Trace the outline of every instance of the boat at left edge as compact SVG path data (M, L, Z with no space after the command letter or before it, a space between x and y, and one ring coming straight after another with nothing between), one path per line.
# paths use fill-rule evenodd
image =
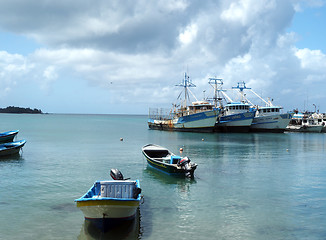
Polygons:
M183 87L184 97L182 100L180 98L182 92L180 93L178 99L182 102L179 104L173 104L173 108L171 110L161 109L149 109L148 126L150 129L159 130L199 132L213 132L219 112L213 105L206 101L198 101L196 97L192 93L189 89L189 87L196 87L190 80L186 72L182 84L175 85ZM189 94L190 92L196 100L190 104L187 103L190 101Z
M13 142L14 139L17 135L19 131L20 130L15 130L13 131L8 131L0 133L0 143Z
M128 221L134 220L138 208L142 200L141 191L139 180L131 180L123 179L122 173L116 169L111 169L111 177L115 180L97 180L93 185L81 198L75 199L76 205L83 213L86 220L92 222L99 230L105 231L113 228Z
M0 156L5 156L9 155L18 154L19 152L25 144L26 142L26 140L19 140L21 141L17 141L5 143L0 144Z

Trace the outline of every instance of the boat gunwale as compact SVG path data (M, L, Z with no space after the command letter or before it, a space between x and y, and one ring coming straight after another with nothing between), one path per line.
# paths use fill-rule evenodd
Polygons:
M104 202L102 203L104 204L97 204L100 205L105 205L107 204L103 201L123 202L140 202L141 198L141 194L139 193L137 197L138 198L120 198L106 197L102 197L95 195L96 184L100 184L100 182L106 181L104 180L97 180L83 196L79 198L74 200L77 204L83 202L89 202L93 201L100 202ZM130 182L135 182L135 186L136 188L140 188L139 180L137 179L135 180L127 180ZM109 182L125 182L122 180L109 180ZM90 194L92 197L86 197ZM94 197L92 196L96 196L98 197Z
M13 130L11 131L1 132L0 135L0 137L7 137L18 134L19 130Z
M152 146L157 147L157 150L164 150L168 151L168 155L171 156L179 156L177 155L176 155L166 148L159 145L153 144L148 144L142 147L142 152L144 156L145 156L147 160L154 161L155 163L167 165L173 167L175 167L177 169L182 169L178 167L177 164L173 164L164 162L163 159L164 158L153 158L151 157L144 151L146 147L148 147ZM157 159L162 159L162 161L161 161ZM154 148L153 150L155 150Z

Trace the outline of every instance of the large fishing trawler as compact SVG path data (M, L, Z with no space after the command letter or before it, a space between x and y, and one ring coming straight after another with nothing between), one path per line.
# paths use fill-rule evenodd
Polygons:
M249 104L243 98L238 102L234 101L226 94L226 90L222 90L223 81L222 79L214 78L209 78L209 83L214 89L215 94L214 98L214 104L221 112L219 116L215 127L215 131L220 132L249 132L249 130L255 114L255 110L251 109ZM227 104L223 104L224 101Z
M179 131L202 132L213 132L216 121L219 112L213 105L206 101L198 101L196 97L192 93L189 89L189 87L196 87L190 80L186 72L184 78L181 84L175 85L183 87L184 99L181 99L182 91L179 95L178 99L182 100L180 104L173 104L173 108L169 111L162 109L150 109L149 112L148 125L150 129L162 130ZM190 98L189 93L191 93L196 100L190 104L187 103L190 102Z
M264 99L250 88L246 87L245 82L243 81L238 83L237 87L233 87L233 89L237 89L242 97L246 96L244 95L244 90L248 90L261 100L261 101L265 103L265 106L261 106L253 104L250 100L246 97L246 101L250 104L252 108L256 110L256 113L251 124L250 129L251 132L276 132L283 133L288 125L291 119L292 119L293 113L282 113L281 111L284 107L273 105L271 100L269 98L267 101Z

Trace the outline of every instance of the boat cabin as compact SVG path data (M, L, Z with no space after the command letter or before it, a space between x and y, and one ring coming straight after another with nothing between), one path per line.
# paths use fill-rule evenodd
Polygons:
M273 115L280 114L280 109L281 109L283 108L278 106L274 106L272 107L258 107L257 110L256 116L268 116Z
M248 104L243 103L239 102L240 103L230 103L226 105L225 104L224 110L226 115L238 114L240 113L249 112L250 110L250 105Z
M189 106L189 111L190 111L194 113L206 111L211 110L213 110L213 105L212 105L209 103L205 101L195 101L197 102L192 102L192 105Z

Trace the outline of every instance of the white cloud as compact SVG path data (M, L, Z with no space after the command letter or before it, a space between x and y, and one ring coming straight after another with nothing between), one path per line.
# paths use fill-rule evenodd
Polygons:
M272 0L263 0L259 1L251 0L240 0L238 1L230 1L230 6L221 13L221 19L232 22L238 22L244 25L250 24L251 22L256 21L264 14L270 11L271 11L275 10L276 6L276 1Z
M195 24L191 24L185 28L183 32L181 32L179 36L179 40L182 44L186 45L194 41L197 35L198 29L197 25Z
M297 49L296 53L294 54L297 56L301 63L301 67L304 69L309 69L315 71L326 71L326 55L324 54L319 50L312 50L305 48L303 49Z
M11 54L7 52L3 51L0 51L0 82L1 88L0 93L2 96L6 96L12 89L12 88L16 86L18 81L26 81L26 79L24 79L25 74L29 73L34 68L33 64L31 64L27 63L27 59L23 56L18 54Z
M122 102L136 105L165 104L169 107L176 97L179 89L173 86L183 78L183 72L188 69L191 78L198 87L192 91L200 98L204 89L209 89L207 77L218 76L224 79L227 87L233 86L240 81L246 81L248 86L276 99L291 108L308 87L313 91L319 91L310 83L324 84L326 56L321 50L300 49L294 48L297 37L296 33L287 33L287 28L291 25L295 11L306 6L305 2L293 0L241 0L197 1L175 0L150 2L143 0L135 1L98 1L97 5L90 1L73 2L65 1L52 1L41 4L36 0L24 1L15 0L0 3L0 29L31 37L43 46L28 56L11 54L4 51L0 52L0 82L7 91L22 81L28 81L50 94L55 95L55 83L61 81L69 82L71 77L83 83L87 81L89 85L107 91L111 102ZM293 91L294 85L300 82L299 86ZM315 0L314 6L323 3ZM293 94L292 99L288 99L289 93Z

